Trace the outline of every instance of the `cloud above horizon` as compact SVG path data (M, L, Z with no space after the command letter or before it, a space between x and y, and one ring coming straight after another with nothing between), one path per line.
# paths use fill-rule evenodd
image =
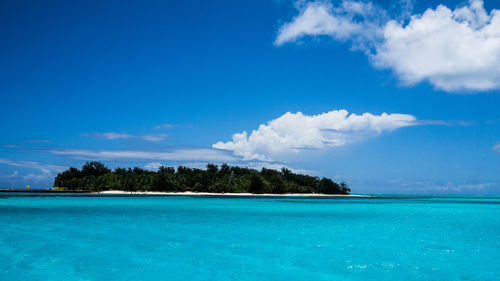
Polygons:
M350 41L354 49L363 50L375 67L380 68L391 69L405 85L413 85L426 80L436 88L449 92L480 91L500 89L500 10L493 9L489 14L485 9L481 0L471 0L467 6L459 7L453 10L441 4L434 9L428 8L423 14L411 14L406 23L400 16L389 18L387 12L371 2L363 2L344 0L338 7L328 2L311 2L299 7L299 15L280 27L275 43L278 47L288 42L295 42L306 36L329 36L339 41Z
M19 160L14 160L10 159L0 158L0 164L3 164L16 167L31 168L39 169L39 170L43 172L52 171L61 171L65 169L66 168L65 166L50 164L43 163L35 161Z
M49 153L64 156L68 156L77 159L92 161L98 160L125 161L129 160L134 161L151 161L144 164L144 168L151 170L157 169L161 166L179 165L198 168L203 168L208 164L221 164L226 163L233 166L238 166L259 169L263 167L278 170L284 167L288 168L295 172L308 173L313 172L310 170L294 168L289 166L284 163L272 161L261 161L258 159L245 159L237 155L234 155L225 150L206 148L183 148L170 151L151 151L129 150L102 150L80 149L60 149L48 150Z
M224 142L220 141L212 145L214 148L232 151L234 155L242 157L246 160L274 161L279 156L296 153L304 149L322 149L341 146L356 142L404 127L418 125L417 119L413 116L406 114L388 114L374 115L370 113L365 113L361 115L349 114L347 110L334 110L329 112L315 115L306 115L300 112L294 113L288 112L278 118L261 125L249 134L245 131L232 135L232 141Z
M81 149L54 149L47 152L58 155L70 156L75 158L87 160L117 160L121 159L140 160L153 160L176 161L211 161L216 162L225 161L227 162L240 160L224 151L214 149L202 148L198 148L192 149L184 148L170 151L152 151L130 150L103 150Z
M167 138L169 134L155 134L139 135L135 135L127 133L109 132L105 132L101 133L97 132L95 133L87 134L83 134L80 136L89 137L101 138L109 140L128 139L136 139L153 142L158 142L163 140Z
M14 180L16 179L24 181L31 184L35 184L44 183L46 184L52 180L58 172L60 172L67 168L66 166L57 165L53 164L49 164L35 161L23 160L14 160L10 159L0 158L0 164L8 165L13 167L17 167L25 169L32 169L39 170L38 174L33 172L25 173L20 173L16 169L12 174L8 175L1 175L0 173L0 178Z
M420 179L416 180L402 179L390 179L386 180L368 179L352 179L350 182L352 187L356 188L356 192L363 193L372 193L373 188L380 189L385 189L386 194L414 194L437 195L451 194L474 195L493 195L498 194L498 189L500 186L500 182L492 181L464 180L438 180Z

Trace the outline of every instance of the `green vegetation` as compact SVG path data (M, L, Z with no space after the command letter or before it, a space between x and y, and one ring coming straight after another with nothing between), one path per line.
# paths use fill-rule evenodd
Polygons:
M281 171L264 168L260 171L241 167L231 167L226 164L220 166L209 164L205 170L180 166L176 169L172 167L160 167L158 171L150 171L139 168L117 168L113 171L100 162L87 162L81 170L72 167L56 176L54 186L70 190L87 190L92 191L113 190L136 191L156 191L179 192L187 191L223 193L272 193L276 194L289 193L313 193L336 194L347 194L351 191L345 183L338 184L330 179L314 177L295 173L284 167Z

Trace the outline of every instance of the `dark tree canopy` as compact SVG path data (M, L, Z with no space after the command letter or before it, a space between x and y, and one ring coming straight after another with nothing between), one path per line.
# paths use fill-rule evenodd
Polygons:
M81 170L72 167L56 176L54 186L72 190L89 190L93 191L110 190L139 191L159 191L180 192L184 191L230 193L272 193L276 194L293 193L349 194L350 190L347 184L343 182L339 184L328 178L319 178L301 174L297 174L286 168L280 171L264 168L260 171L242 167L232 167L226 164L220 166L208 164L206 170L180 166L176 169L172 167L161 167L156 171L151 171L139 168L117 168L113 171L100 162L86 162Z
M81 173L84 176L93 176L98 177L106 174L111 172L111 170L107 168L104 164L100 162L92 161L93 162L88 162L82 166Z

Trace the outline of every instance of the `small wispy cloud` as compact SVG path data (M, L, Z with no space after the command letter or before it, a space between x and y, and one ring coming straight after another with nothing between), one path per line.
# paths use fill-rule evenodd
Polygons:
M162 124L155 126L155 129L169 129L174 128L174 124L164 123L166 124Z
M473 126L474 124L475 123L471 121L457 120L448 121L442 120L420 120L416 123L418 123L418 125L430 125L449 126Z
M167 138L169 134L153 134L139 135L135 135L127 133L113 132L97 132L95 133L85 134L81 134L81 136L88 137L101 138L109 140L132 139L148 141L153 142L158 142L163 140Z
M144 165L145 170L146 169L151 170L156 170L160 168L161 166L165 166L163 165L159 162L151 162Z
M1 177L6 178L15 178L19 177L19 171L15 170L17 171L15 171L12 173L8 175L4 175Z
M35 143L51 143L52 141L53 140L45 139L22 139L24 140L20 140L20 142Z
M190 128L191 126L191 125L173 124L169 123L165 123L163 124L162 124L155 126L155 129L166 129L183 128Z
M64 155L87 160L115 160L119 159L138 160L148 160L179 161L199 161L218 162L222 161L226 162L237 161L239 159L222 150L201 148L194 148L192 149L185 148L169 151L151 151L129 150L100 150L78 149L56 149L47 151L50 153L60 155Z
M67 168L66 166L57 165L44 163L35 161L19 160L14 160L10 159L0 158L0 164L3 164L16 167L31 168L40 169L38 170L45 171L61 171Z
M493 147L493 150L497 152L498 153L500 153L500 142L496 143Z
M20 145L10 144L4 144L3 147L8 148L13 148L18 149L24 147Z
M420 180L395 179L381 180L369 180L349 179L348 181L357 192L364 193L402 194L442 195L498 195L499 191L500 183L492 181L480 181L476 180L456 181L450 180L446 181Z
M16 170L11 175L0 176L0 178L10 180L21 181L27 184L37 184L50 185L50 183L54 178L57 173L63 171L68 167L64 166L44 163L35 161L19 160L14 160L10 159L0 158L0 164L3 164L15 167L26 169L34 169L39 171L37 172L21 173Z
M16 170L13 173L5 175L0 173L0 184L4 187L11 187L15 186L21 188L27 185L34 187L44 187L51 186L51 182L53 181L55 174L51 172L47 171L43 171L40 173L33 173L23 174Z
M492 182L480 183L457 183L449 182L443 185L437 185L433 187L436 191L453 192L475 191L481 191L486 189L487 188L496 186L497 184Z

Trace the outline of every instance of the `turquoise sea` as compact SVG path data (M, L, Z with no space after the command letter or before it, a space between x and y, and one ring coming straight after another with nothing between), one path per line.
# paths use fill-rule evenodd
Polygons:
M348 198L292 198L288 197L258 198L237 198L173 196L100 196L71 195L51 196L18 195L5 193L0 195L0 280L269 280L500 280L500 198L412 197Z

